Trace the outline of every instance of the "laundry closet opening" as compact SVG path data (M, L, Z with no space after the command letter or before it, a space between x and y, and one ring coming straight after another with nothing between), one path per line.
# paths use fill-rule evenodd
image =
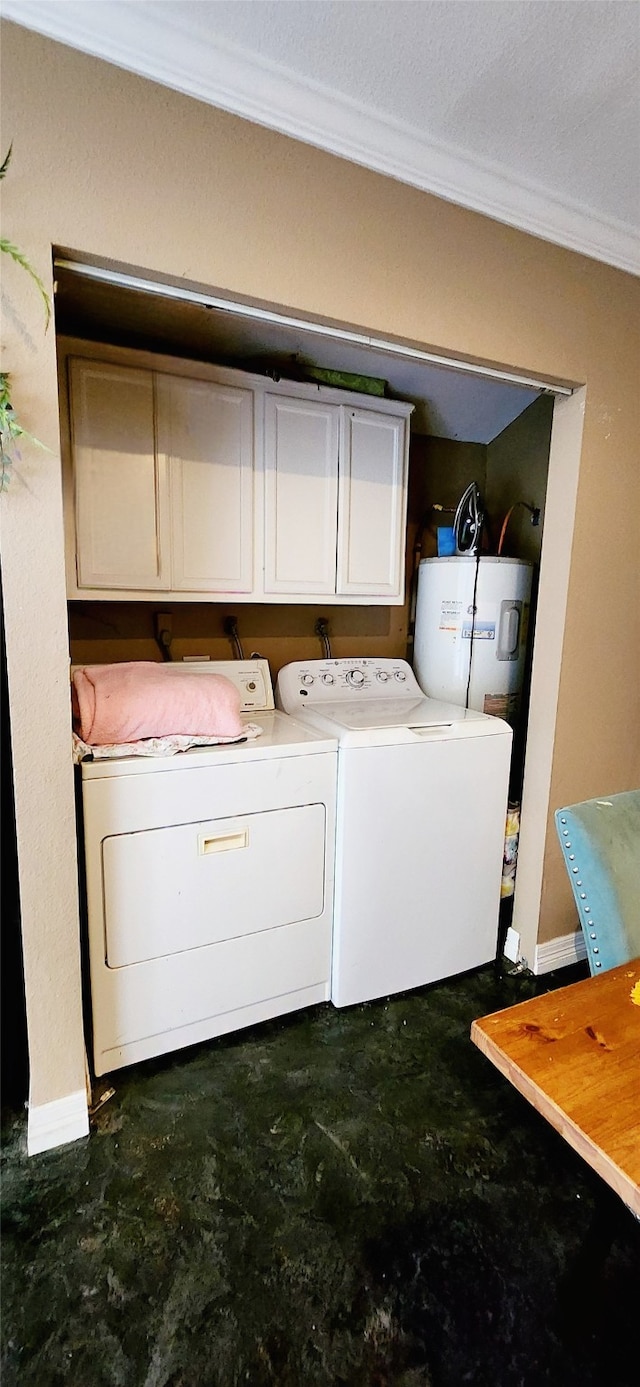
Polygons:
M226 659L256 654L268 659L273 680L285 663L322 656L414 658L419 563L451 554L453 524L460 501L474 483L483 519L474 556L476 577L485 560L513 560L530 567L531 588L516 615L522 653L517 699L484 708L509 717L515 730L510 797L522 807L520 849L527 883L518 918L522 957L534 968L553 733L582 421L571 385L538 379L521 371L456 361L408 344L383 341L357 328L306 321L275 308L229 303L217 294L157 283L140 272L105 269L59 250L55 260L55 314L59 364L65 499L70 657L74 665L136 660ZM157 475L147 474L142 413L171 429L171 379L204 383L210 376L222 391L262 382L269 396L260 425L266 460L260 491L250 473L228 475L229 519L220 508L217 532L230 553L229 577L190 575L184 534L166 512L182 488L181 505L189 505L198 546L198 491L185 503L186 471L171 479L159 500ZM90 471L106 453L117 463L103 491L83 498L74 472L73 449L87 422L73 393L73 372L82 376L83 362L89 373L102 364L112 375L98 438L91 441ZM392 457L381 488L372 472L362 476L357 506L328 456L350 412L375 454L395 429ZM133 522L130 538L141 563L114 576L114 556L127 547L128 514L151 484L157 531ZM469 662L499 634L483 619L476 586L459 632ZM269 478L269 428L284 437L283 457ZM144 571L144 552L154 564L163 536L174 567ZM227 425L242 448L242 401L228 411ZM350 545L341 536L340 507L357 518ZM123 482L128 457L135 459L136 490L132 503ZM143 377L151 373L156 384L145 402ZM91 538L79 536L83 505ZM314 433L319 446L313 456L304 447ZM536 713L536 664L543 669ZM566 427L557 426L561 409L569 409ZM471 680L464 680L461 697L468 700ZM438 611L448 610L444 589ZM546 571L546 599L539 600ZM528 793L529 766L536 766Z

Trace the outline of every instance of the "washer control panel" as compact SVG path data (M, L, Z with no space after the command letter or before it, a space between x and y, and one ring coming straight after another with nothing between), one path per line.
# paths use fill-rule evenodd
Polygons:
M304 705L334 702L352 698L415 698L424 696L408 663L401 659L355 657L351 658L314 660L289 664L281 669L277 681L277 705L289 713Z

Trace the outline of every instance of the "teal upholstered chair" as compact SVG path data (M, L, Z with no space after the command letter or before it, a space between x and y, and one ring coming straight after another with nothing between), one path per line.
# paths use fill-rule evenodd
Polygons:
M590 800L560 809L555 813L555 822L577 907L591 974L606 970L640 955L640 790L615 794L608 798Z

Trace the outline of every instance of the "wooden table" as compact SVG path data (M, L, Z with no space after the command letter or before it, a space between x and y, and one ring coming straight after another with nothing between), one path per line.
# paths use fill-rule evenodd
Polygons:
M640 1007L631 1000L631 989L640 979L640 958L591 978L532 999L473 1022L470 1038L512 1084L529 1101L619 1195L626 1205L640 1218Z

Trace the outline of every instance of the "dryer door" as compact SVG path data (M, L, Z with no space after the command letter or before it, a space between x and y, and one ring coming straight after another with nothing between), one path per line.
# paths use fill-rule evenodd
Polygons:
M325 900L325 807L320 803L246 815L177 825L107 837L103 843L103 873L105 912L105 953L107 968L115 969L321 916Z

